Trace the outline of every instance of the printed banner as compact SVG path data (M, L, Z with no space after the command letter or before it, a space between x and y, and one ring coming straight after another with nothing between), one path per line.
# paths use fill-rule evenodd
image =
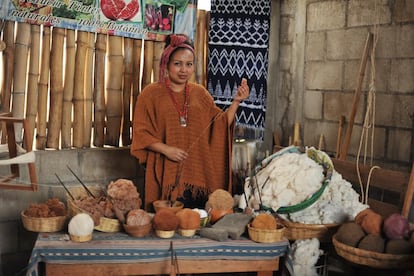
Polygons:
M112 35L151 40L163 40L166 35L173 33L185 33L193 40L196 27L197 5L197 0L83 0L3 0L0 9L0 18L6 20L51 26L84 31L100 33L107 33Z

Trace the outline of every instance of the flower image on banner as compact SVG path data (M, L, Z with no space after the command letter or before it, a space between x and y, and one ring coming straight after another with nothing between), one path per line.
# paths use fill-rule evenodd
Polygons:
M196 24L197 6L197 0L179 0L175 1L169 0L3 0L0 9L0 19L36 24L99 33L107 33L113 35L152 40L163 40L166 35L173 33L186 33L190 38L194 39L194 32Z

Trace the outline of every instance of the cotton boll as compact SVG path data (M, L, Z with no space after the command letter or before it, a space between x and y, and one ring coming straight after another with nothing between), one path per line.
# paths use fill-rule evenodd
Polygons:
M68 225L68 231L70 235L79 236L79 237L86 236L90 235L93 232L94 228L94 222L91 216L85 213L80 213L76 215L70 220L70 221Z
M289 254L292 260L293 264L293 269L294 275L308 276L318 275L316 272L315 265L323 251L319 249L320 244L318 239L314 238L312 239L296 240L292 245Z

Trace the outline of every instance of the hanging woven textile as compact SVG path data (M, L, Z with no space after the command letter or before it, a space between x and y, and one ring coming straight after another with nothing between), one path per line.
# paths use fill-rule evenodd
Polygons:
M236 116L236 138L263 140L265 122L268 60L268 50L270 19L270 0L213 0L211 6L211 14L208 47L209 51L208 68L208 89L214 98L217 105L224 109L231 104L232 98L243 77L247 79L250 87L250 98L241 103Z

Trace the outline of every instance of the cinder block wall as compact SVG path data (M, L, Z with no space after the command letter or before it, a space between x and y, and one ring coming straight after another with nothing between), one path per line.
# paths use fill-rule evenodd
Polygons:
M364 0L348 1L285 0L272 2L280 7L280 27L279 84L276 92L277 96L273 104L278 108L275 129L280 135L285 145L292 134L294 122L300 122L302 144L317 146L322 134L324 138L324 149L329 152L336 153L339 119L344 115L349 120L363 51L368 33L378 32L375 55L375 64L368 61L352 134L352 138L348 151L349 159L356 158L361 138L361 134L368 103L368 94L371 72L375 72L375 86L376 92L375 109L376 113L375 120L373 151L374 163L391 168L407 170L411 168L414 152L414 77L414 15L412 3L403 0L389 1Z
M39 186L37 192L8 190L0 189L0 257L0 275L19 275L23 275L37 234L24 230L20 217L20 212L28 207L30 203L41 203L52 197L57 197L66 203L66 193L63 187L59 182L55 174L68 186L81 184L68 169L68 165L86 185L101 184L107 185L112 181L121 178L130 179L135 183L139 191L143 191L143 176L142 171L139 167L136 159L130 155L129 148L100 148L98 149L81 149L36 151L36 167ZM19 180L23 183L29 183L26 166L21 166L22 175ZM1 176L9 169L1 167Z

